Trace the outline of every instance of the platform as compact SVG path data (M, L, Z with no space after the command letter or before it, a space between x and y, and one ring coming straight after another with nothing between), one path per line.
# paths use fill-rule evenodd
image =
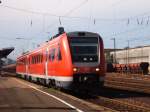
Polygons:
M90 106L85 105L81 100L77 100L73 98L65 96L53 91L53 90L48 89L45 87L38 85L13 77L0 77L0 112L104 112L105 110L104 108L94 107L94 104L93 107L95 108L90 108L92 107L91 103ZM46 88L45 90L42 88Z

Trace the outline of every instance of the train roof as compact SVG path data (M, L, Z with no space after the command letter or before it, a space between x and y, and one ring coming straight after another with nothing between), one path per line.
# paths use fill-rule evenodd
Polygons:
M75 37L80 36L78 37L82 36L80 37L84 36L88 37L101 36L97 33L84 31L73 31L75 32L71 32L67 33L67 36L71 37Z
M41 44L40 47L38 47L35 49L27 53L23 54L19 57L17 59L23 58L24 56L29 55L33 53L37 52L44 47L46 47L51 41L52 40L53 40L58 37L64 34L65 34L69 37L79 37L77 36L82 37L82 36L91 37L98 37L96 36L102 37L97 33L90 32L84 31L76 31L72 32L67 32L69 33L64 32L59 34L54 35L50 40L45 42L46 43Z

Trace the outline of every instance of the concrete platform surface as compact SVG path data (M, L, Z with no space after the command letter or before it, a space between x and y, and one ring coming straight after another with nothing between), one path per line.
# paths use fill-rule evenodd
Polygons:
M106 109L101 108L99 109L88 107L88 106L83 104L80 100L78 101L77 101L64 95L58 94L57 93L52 91L52 95L48 89L41 89L44 87L25 81L17 78L11 77L0 77L0 112L101 112L105 110ZM47 92L44 91L46 90Z

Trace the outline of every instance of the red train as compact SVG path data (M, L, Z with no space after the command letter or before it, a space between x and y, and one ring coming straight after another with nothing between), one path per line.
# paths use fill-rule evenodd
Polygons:
M50 40L36 49L17 58L17 62L16 71L18 75L20 75L26 79L31 80L37 81L45 84L51 86L68 89L71 89L75 87L79 88L80 87L86 87L91 86L102 85L104 81L105 72L105 68L104 49L102 38L97 33L87 32L73 32L67 33L61 28L60 27L59 33Z

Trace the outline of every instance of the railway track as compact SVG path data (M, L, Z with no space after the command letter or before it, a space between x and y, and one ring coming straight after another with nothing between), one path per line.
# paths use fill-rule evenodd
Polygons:
M106 87L109 87L118 89L132 91L144 93L150 94L150 86L149 85L134 83L125 82L113 81L107 81L105 84Z
M94 98L86 99L88 101L95 104L100 105L105 107L110 108L117 111L122 112L150 112L150 95L148 94L143 94L132 92L123 91L117 90L111 90L113 91L109 90L112 88L109 88L106 92L98 94L100 95Z
M118 78L116 74L114 77L114 75L112 76L107 76L105 82L104 86L105 85L107 87L115 88L123 90L128 90L132 91L145 93L150 94L150 77L148 76L143 76L137 77L139 76L134 76L118 75Z
M113 99L108 98L100 96L96 99L93 99L87 100L95 104L103 106L109 108L122 112L150 112L150 107L142 106L139 105L142 104L142 102L139 102L138 104L133 101L132 103L128 101L124 101Z
M122 73L107 73L106 77L110 78L114 77L112 78L123 78L121 77L126 78L134 79L145 80L149 80L150 82L150 75L136 74Z
M103 106L119 112L150 112L150 96L149 94L145 94L132 92L120 90L109 88L103 88L105 89L101 89L104 91L100 91L98 95L96 95L92 94L92 93L87 95L87 97L83 96L76 96L74 97L79 97L79 98L91 103L95 104L99 106ZM73 93L72 95L74 96Z

